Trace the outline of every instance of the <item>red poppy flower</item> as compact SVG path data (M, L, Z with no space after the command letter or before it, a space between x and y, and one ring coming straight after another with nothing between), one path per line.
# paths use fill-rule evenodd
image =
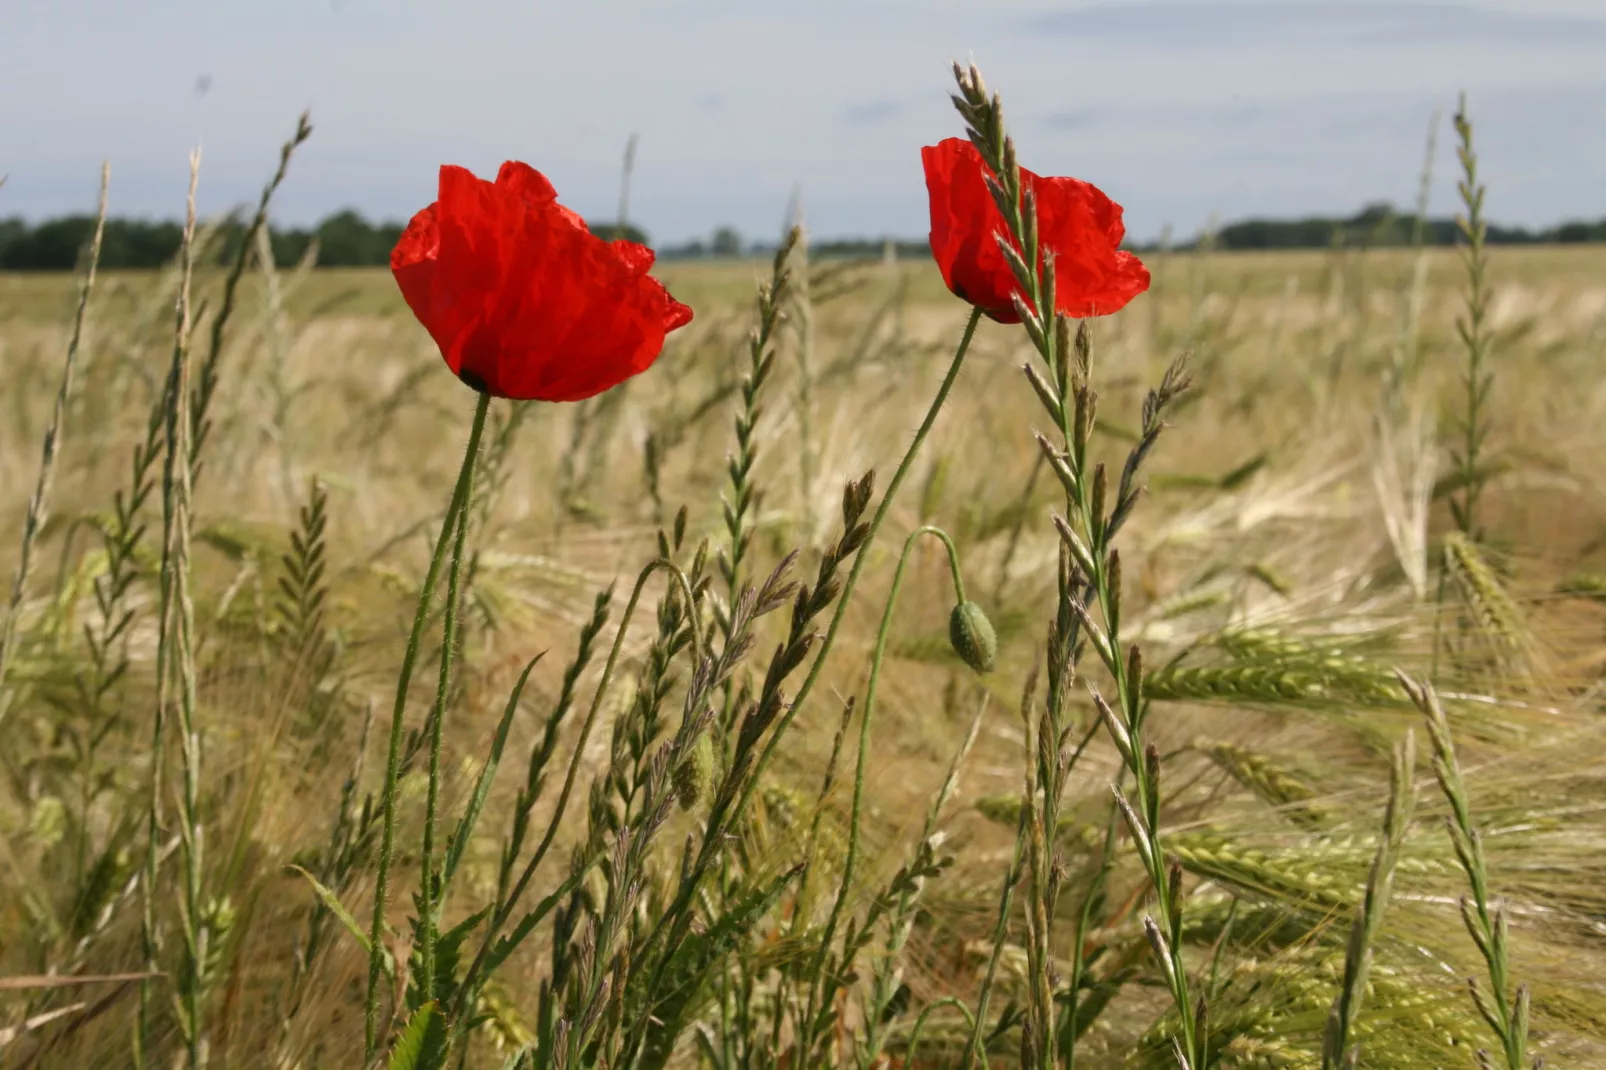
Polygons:
M1122 208L1091 184L1069 177L1042 177L1021 168L1023 186L1036 194L1040 250L1055 255L1056 309L1069 318L1083 318L1116 312L1149 287L1150 273L1135 255L1118 249L1125 234ZM931 208L930 245L949 290L1001 323L1019 323L1012 300L1019 287L994 236L1002 233L1018 249L984 181L989 171L975 146L965 139L951 138L921 149Z
M653 251L629 241L606 241L592 234L579 216L558 204L556 191L543 175L522 162L504 162L493 184L458 166L441 166L437 201L414 216L391 253L391 268L408 305L436 342L448 366L470 387L497 397L573 402L598 394L647 369L660 354L667 333L690 322L693 310L674 300L648 272L654 261Z

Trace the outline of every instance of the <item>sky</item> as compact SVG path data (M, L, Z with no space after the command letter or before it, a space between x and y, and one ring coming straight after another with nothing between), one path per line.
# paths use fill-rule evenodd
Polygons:
M503 159L523 159L549 175L565 203L593 219L615 215L624 144L639 135L630 214L660 244L685 241L728 223L752 238L777 234L794 187L816 236L924 235L928 223L918 147L962 132L948 99L951 61L975 59L1002 99L1024 164L1040 174L1069 174L1094 182L1124 205L1131 237L1190 236L1213 219L1352 213L1371 201L1414 202L1431 119L1441 109L1431 212L1453 211L1455 162L1449 121L1459 90L1468 92L1491 220L1533 226L1606 214L1606 0L787 0L0 0L0 215L34 219L92 209L101 160L112 162L112 214L172 218L182 213L189 149L202 147L200 208L206 214L254 200L299 112L310 108L315 133L297 156L277 204L276 223L301 226L346 206L378 218L403 219L433 199L439 164L460 163L489 178Z

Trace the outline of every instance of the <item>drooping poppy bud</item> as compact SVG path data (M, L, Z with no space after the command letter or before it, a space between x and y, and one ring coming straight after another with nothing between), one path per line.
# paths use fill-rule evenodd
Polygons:
M970 600L956 604L950 615L949 635L952 648L965 663L978 673L989 673L996 667L997 639L991 623L979 605Z

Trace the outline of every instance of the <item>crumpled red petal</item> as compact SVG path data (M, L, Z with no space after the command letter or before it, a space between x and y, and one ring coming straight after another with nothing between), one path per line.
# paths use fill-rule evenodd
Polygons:
M647 274L655 260L652 251L634 243L605 241L591 234L581 217L557 203L555 190L542 174L525 164L513 161L503 164L495 182L485 182L460 167L442 166L436 202L415 216L392 252L392 269L405 300L435 341L449 367L472 387L500 397L570 402L593 396L646 369L660 354L667 333L691 321L692 310L670 297L660 282Z
M1093 185L1074 178L1042 177L1022 168L1022 184L1034 192L1037 202L1041 252L1055 257L1055 307L1065 316L1083 318L1116 312L1149 287L1149 273L1137 257L1118 248L1125 235L1122 208ZM1018 249L985 183L989 173L976 148L967 140L953 138L921 149L931 208L931 247L948 289L1001 323L1020 322L1012 300L1019 287L998 243L1001 235Z

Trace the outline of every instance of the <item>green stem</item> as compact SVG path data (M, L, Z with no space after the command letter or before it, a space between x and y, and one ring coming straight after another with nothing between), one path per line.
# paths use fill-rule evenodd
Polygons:
M923 421L889 483L870 525L865 541L858 550L817 656L790 706L780 719L759 757L734 813L743 813L774 751L796 715L804 706L830 654L857 582L881 527L899 490L948 397L961 369L982 313L980 309L973 308L947 373Z
M911 1031L905 1051L904 1065L911 1066L921 1065L917 1061L918 1045L928 1017L937 1010L946 1007L957 1009L964 1016L967 1027L974 1029L975 1024L968 1008L960 998L951 996L935 1000L922 1009Z
M875 713L878 684L894 614L907 564L915 543L924 534L936 535L945 546L958 602L964 603L964 589L960 573L957 550L948 534L935 526L927 525L917 529L907 537L894 574L879 628L870 667L860 731L847 853L835 901L827 922L815 963L815 989L810 1002L816 1006L821 996L826 960L849 895L859 855L864 791L871 729ZM816 1016L812 1012L807 1020L812 1023ZM812 1042L802 1050L812 1051Z
M1023 798L1011 863L1005 877L993 934L988 966L979 992L977 1008L972 1023L972 1030L959 1070L969 1070L979 1055L985 1062L986 1056L983 1036L991 995L1007 934L1015 888L1021 879L1031 811L1030 800Z
M392 719L382 797L383 815L382 837L370 935L370 961L365 1006L365 1064L372 1059L376 1046L378 984L383 960L383 938L389 875L394 846L396 799L407 698L420 644L428 618L448 540L466 509L473 470L490 403L490 395L480 394L463 463L422 587L397 686Z
M478 441L472 438L460 478L463 488L448 576L448 591L444 610L443 631L437 692L431 723L426 810L421 862L420 968L418 980L419 989L428 1000L434 993L434 951L439 907L434 869L434 853L444 719L449 699L452 663L455 651L462 568L471 516Z
M670 560L659 558L650 563L639 575L620 621L617 632L566 771L563 785L552 816L541 841L504 900L496 905L475 958L466 972L453 1013L460 1014L465 1010L464 996L477 986L479 972L494 943L554 841L573 790L587 742L597 720L603 699L609 688L628 628L648 578L656 571L665 570L679 587L687 606L687 616L692 633L693 655L699 665L707 655L707 647L698 622L693 589L683 571Z
M746 810L779 743L807 699L828 658L870 550L899 490L957 379L982 312L973 308L949 369L923 421L887 487L865 537L855 554L854 564L837 600L835 612L819 650L795 698L781 715L733 804L710 818L709 828L729 829ZM648 948L658 939L668 921L667 941L670 947L676 947L690 925L690 904L715 852L723 849L723 843L705 839L690 879L683 881L676 898L663 915L646 944ZM646 991L655 993L661 983L668 961L660 960ZM636 1035L644 1035L645 1021Z

